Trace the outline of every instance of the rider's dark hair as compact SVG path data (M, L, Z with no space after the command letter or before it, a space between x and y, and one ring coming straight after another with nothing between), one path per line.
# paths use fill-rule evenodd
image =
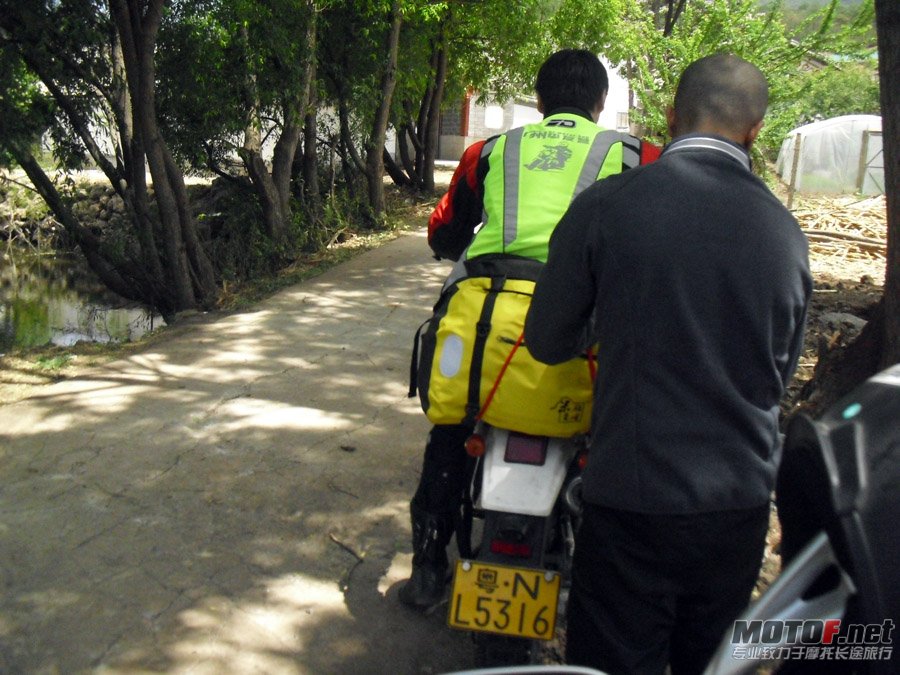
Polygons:
M543 101L545 114L549 114L556 109L564 107L574 107L589 113L594 110L608 88L608 76L605 68L596 56L591 51L576 49L564 49L553 54L543 63L537 74L535 89Z

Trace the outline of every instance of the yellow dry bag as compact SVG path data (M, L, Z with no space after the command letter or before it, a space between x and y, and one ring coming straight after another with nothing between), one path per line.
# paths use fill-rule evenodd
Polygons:
M433 316L417 331L411 375L411 396L418 390L422 408L433 424L473 423L480 418L493 425L527 434L564 437L587 432L590 424L593 383L591 354L552 366L538 362L531 356L521 338L535 283L531 280L479 276L465 278L452 284L442 295L435 307Z

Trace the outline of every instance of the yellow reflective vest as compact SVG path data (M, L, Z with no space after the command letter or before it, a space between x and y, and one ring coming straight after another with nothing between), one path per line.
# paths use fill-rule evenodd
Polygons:
M483 187L484 212L481 225L467 251L466 259L488 254L510 254L546 262L550 234L575 196L597 180L639 164L641 158L632 146L622 143L626 136L618 132L604 130L588 119L574 113L556 113L539 122L514 129L485 144L481 156L488 156L489 167Z

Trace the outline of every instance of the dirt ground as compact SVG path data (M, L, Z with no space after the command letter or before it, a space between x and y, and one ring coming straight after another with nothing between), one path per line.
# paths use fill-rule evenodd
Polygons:
M410 558L407 503L416 483L427 424L415 400L406 399L406 376L412 331L426 317L447 267L428 258L422 232L411 233L237 314L198 317L110 360L87 353L48 376L22 360L0 359L0 657L0 673L444 673L472 666L469 638L445 627L441 611L422 619L396 602L397 584L408 575ZM816 282L803 361L784 408L792 411L821 351L853 338L880 294L883 281L884 200L801 200L794 211L812 236L812 264ZM777 573L777 530L773 530L766 576Z
M0 673L443 673L472 665L468 636L448 630L440 613L423 618L396 602L396 585L409 574L410 548L407 504L416 484L427 423L415 400L406 398L409 356L414 329L425 317L448 267L430 259L422 232L405 235L302 284L280 292L249 311L194 321L125 357L34 390L30 396L0 409Z
M785 403L785 411L788 415L800 408L814 414L820 411L815 398L816 389L826 383L810 381L820 356L846 345L856 338L882 295L886 268L885 251L887 234L886 219L886 204L884 196L869 198L845 196L837 198L810 198L797 200L793 211L810 241L810 264L814 279L814 291L808 314L804 354Z

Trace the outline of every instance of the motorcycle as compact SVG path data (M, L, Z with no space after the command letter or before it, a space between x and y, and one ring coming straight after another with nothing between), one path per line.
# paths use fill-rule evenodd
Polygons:
M450 627L473 632L478 666L540 663L543 643L555 637L557 618L563 614L569 583L575 536L581 513L581 476L587 457L586 436L559 438L523 434L479 422L465 446L471 460L469 489L465 497L456 535L459 554L451 586L448 621Z
M432 424L473 424L474 431L465 446L469 459L468 487L455 528L459 560L454 569L449 606L449 626L473 633L478 664L539 663L542 643L554 639L556 622L567 597L575 535L581 516L581 474L585 463L596 354L593 347L580 357L552 366L534 361L524 343L524 321L542 263L528 259L487 257L458 263L449 276L429 319L416 330L410 366L410 397L419 395L423 409Z

